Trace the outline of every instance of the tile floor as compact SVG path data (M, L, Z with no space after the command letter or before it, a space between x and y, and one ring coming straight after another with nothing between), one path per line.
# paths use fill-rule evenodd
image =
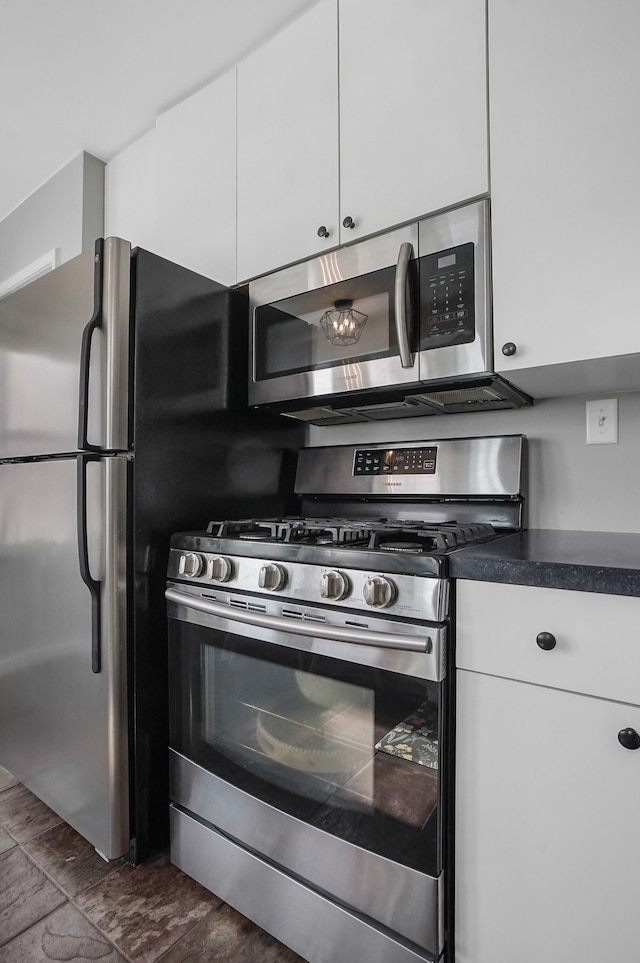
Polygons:
M121 860L106 863L78 834L0 766L0 962L5 963L36 963L40 961L131 963L196 963L200 961L231 961L238 963L303 963L302 959L173 866L165 854L136 868Z

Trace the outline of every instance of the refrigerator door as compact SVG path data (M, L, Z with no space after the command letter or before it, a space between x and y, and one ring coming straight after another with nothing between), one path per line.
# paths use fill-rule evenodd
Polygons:
M76 485L81 458L74 457L0 465L0 610L2 614L2 641L0 663L0 763L108 858L120 857L129 850L126 616L126 497L128 462L124 456L99 458L83 467L86 483L87 556L93 578L98 582L101 600L99 649L102 671L92 671L92 601L79 573Z
M0 300L0 460L75 452L79 449L126 450L129 446L129 391L130 243L117 238L96 241L96 252L87 251L43 277Z
M83 331L94 312L94 252L85 252L47 275L0 300L0 459L77 451L78 401L80 351ZM101 441L101 427L97 420L102 406L99 386L100 346L96 345L92 363L91 436Z

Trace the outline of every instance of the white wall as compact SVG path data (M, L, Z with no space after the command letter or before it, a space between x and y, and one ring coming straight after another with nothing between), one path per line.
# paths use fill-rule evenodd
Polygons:
M540 400L532 407L518 410L436 416L390 421L373 424L321 428L309 425L309 445L351 444L427 440L451 437L520 433L527 437L529 456L528 527L570 530L640 532L640 392L619 394L619 444L585 445L586 431L585 397Z
M0 223L0 281L13 276L51 250L57 249L57 263L61 264L93 246L95 239L103 235L104 215L104 162L85 152L80 152L6 217Z
M105 175L105 236L116 236L130 241L133 247L139 246L155 252L157 244L156 215L156 133L154 128L141 137L107 164Z

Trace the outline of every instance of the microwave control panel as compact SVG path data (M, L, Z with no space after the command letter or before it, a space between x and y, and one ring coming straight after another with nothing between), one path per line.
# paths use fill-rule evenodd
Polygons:
M421 349L426 349L471 342L475 339L474 284L474 246L472 242L420 257Z
M412 447L411 448L369 449L357 449L354 458L354 475L412 474L436 474L437 447Z

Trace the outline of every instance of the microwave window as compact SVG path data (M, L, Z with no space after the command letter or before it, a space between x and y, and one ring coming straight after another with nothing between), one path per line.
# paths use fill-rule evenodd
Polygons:
M257 307L254 317L255 368L257 381L305 371L387 357L397 353L393 304L394 266L379 271Z

